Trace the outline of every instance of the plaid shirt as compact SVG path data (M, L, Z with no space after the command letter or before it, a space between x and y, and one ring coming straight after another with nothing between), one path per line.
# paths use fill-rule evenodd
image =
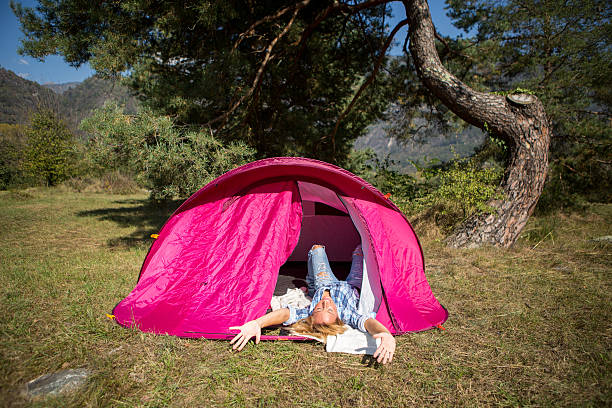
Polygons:
M290 305L280 305L290 310L290 318L282 324L285 325L290 325L311 315L316 305L321 299L325 290L328 290L332 299L336 306L341 320L346 324L354 328L366 333L365 322L368 318L375 318L376 314L371 312L368 316L360 315L357 310L359 297L357 290L352 287L346 282L339 281L320 288L316 291L309 307L298 309Z

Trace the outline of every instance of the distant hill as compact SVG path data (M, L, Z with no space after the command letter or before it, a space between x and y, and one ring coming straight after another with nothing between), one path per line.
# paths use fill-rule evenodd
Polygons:
M132 114L136 112L138 103L136 98L131 95L129 89L121 84L117 81L106 80L95 77L90 77L77 86L67 90L61 95L61 109L64 116L70 123L77 125L95 109L103 106L106 101L114 101L125 107L126 113Z
M48 88L52 90L56 93L61 95L62 94L66 91L79 85L82 82L69 82L67 83L63 83L59 84L53 83L46 83L41 86L43 86Z
M422 141L414 140L406 142L400 142L394 138L389 138L385 122L379 122L378 124L370 126L368 133L356 140L354 144L355 149L361 149L372 148L380 160L388 158L396 163L397 169L403 172L412 173L416 171L414 166L409 162L413 161L422 165L433 158L444 162L451 160L454 156L453 151L462 158L473 154L475 148L481 145L484 140L485 136L481 130L472 126L457 135L443 134L428 137Z
M59 96L49 89L38 84L38 83L21 78L13 72L0 67L0 123L15 124L22 124L27 122L29 115L39 107L51 108L57 110L60 104Z
M127 113L135 113L138 105L137 99L131 95L129 90L118 82L91 77L82 82L42 85L22 78L10 71L0 67L0 123L15 124L24 124L28 122L29 114L39 106L53 109L64 117L73 131L78 132L78 125L93 109L103 106L106 101L112 100L124 106ZM425 142L412 141L403 144L388 136L384 121L371 126L367 134L357 139L354 145L356 149L372 148L380 159L388 158L396 162L399 169L405 172L414 172L415 168L409 162L413 161L423 163L428 159L438 159L444 162L453 158L451 147L461 156L471 155L476 147L480 145L484 139L483 133L478 129L471 127L458 136L442 135L427 138Z
M43 85L21 78L11 71L4 69L0 67L0 123L17 124L27 124L30 113L40 107L48 108L60 114L68 123L71 128L76 132L82 119L88 116L93 109L103 106L105 102L111 100L125 106L126 113L135 113L138 105L137 99L130 94L129 90L117 81L105 80L95 77L91 77L82 82L74 82L63 84L51 84Z

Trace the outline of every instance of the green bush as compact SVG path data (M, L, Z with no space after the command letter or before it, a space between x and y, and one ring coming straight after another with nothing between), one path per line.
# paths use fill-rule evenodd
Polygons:
M462 159L455 154L455 160L443 165L436 159L430 160L423 166L413 163L417 170L417 176L401 173L396 163L388 158L381 161L371 149L354 151L350 154L345 168L366 180L384 194L389 194L392 201L406 215L412 217L414 222L432 221L443 230L447 232L473 214L490 212L494 210L486 203L491 199L500 199L504 198L498 188L503 174L503 168L498 164L498 156L503 158L503 152L497 152L495 145L491 150L495 155L489 152ZM493 160L486 160L492 156Z
M494 211L487 203L489 200L495 198L499 199L504 198L497 188L503 174L503 169L491 165L487 166L479 166L474 160L466 159L456 159L446 168L437 168L419 169L424 179L419 188L419 196L412 201L407 209L408 213L430 212L439 226L450 229L475 213L484 213Z
M111 104L95 111L91 117L83 121L80 127L91 136L88 146L89 155L94 171L100 174L111 171L134 176L139 185L150 190L152 200L186 198L211 180L231 169L253 159L254 151L241 142L224 145L208 132L201 129L177 126L171 118L163 116L155 116L150 110L143 110L134 115L125 115L118 106Z
M0 190L4 190L21 184L23 180L23 174L21 161L23 157L25 145L22 125L0 124Z
M31 115L29 126L25 128L26 143L23 160L23 168L35 183L42 183L48 186L54 186L72 175L75 167L76 157L76 148L73 136L65 122L50 110L42 110Z

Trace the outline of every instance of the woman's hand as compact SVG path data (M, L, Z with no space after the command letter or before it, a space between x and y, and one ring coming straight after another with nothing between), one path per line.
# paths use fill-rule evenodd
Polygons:
M396 342L394 337L390 333L386 332L383 332L372 335L376 339L381 338L381 343L375 352L373 356L380 363L385 364L392 361L396 346Z
M396 342L394 338L390 333L387 328L374 318L370 318L366 320L364 325L367 331L376 339L381 339L381 342L373 356L380 363L385 364L392 361L396 346Z
M234 344L233 350L241 351L247 343L252 337L255 337L255 343L258 344L261 336L261 329L270 326L280 324L286 321L290 318L290 310L287 308L281 308L267 314L256 319L243 324L242 326L238 326L230 327L229 330L240 330L240 333L235 336L231 341L230 344Z
M261 327L255 319L246 323L241 326L236 326L228 328L231 330L240 330L240 333L235 336L230 342L230 344L234 344L233 346L233 350L241 351L251 338L255 336L255 343L258 344L260 340L261 332Z

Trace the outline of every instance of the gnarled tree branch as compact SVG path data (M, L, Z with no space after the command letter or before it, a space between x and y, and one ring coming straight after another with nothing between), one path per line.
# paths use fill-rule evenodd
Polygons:
M293 24L301 7L299 8L295 8L292 17L285 27L270 43L265 50L265 56L255 76L253 83L247 92L241 96L239 100L234 103L231 108L216 118L208 122L205 126L210 126L216 122L223 121L223 126L229 117L244 101L252 96L255 90L259 85L268 64L274 57L272 51L277 43L289 30Z
M339 116L333 129L329 136L331 138L334 151L335 151L335 136L341 122L351 110L363 91L372 83L376 76L384 59L386 52L398 31L404 26L408 24L408 18L398 23L390 33L381 50L378 60L377 60L372 72L368 78L360 87L353 97L349 104Z
M267 16L255 22L244 32L240 34L238 39L235 43L233 47L234 50L237 49L240 44L247 36L252 34L257 26L261 25L261 24L273 21L281 17L290 11L295 11L303 8L309 4L311 0L305 0L280 10L276 13L272 15Z
M349 14L353 14L358 12L361 10L377 6L391 2L393 0L370 0L360 4L350 5L345 3L337 2L322 11L310 25L304 30L300 39L296 44L299 48L296 59L296 61L300 59L304 51L308 39L319 25L328 17L334 14L342 12Z

